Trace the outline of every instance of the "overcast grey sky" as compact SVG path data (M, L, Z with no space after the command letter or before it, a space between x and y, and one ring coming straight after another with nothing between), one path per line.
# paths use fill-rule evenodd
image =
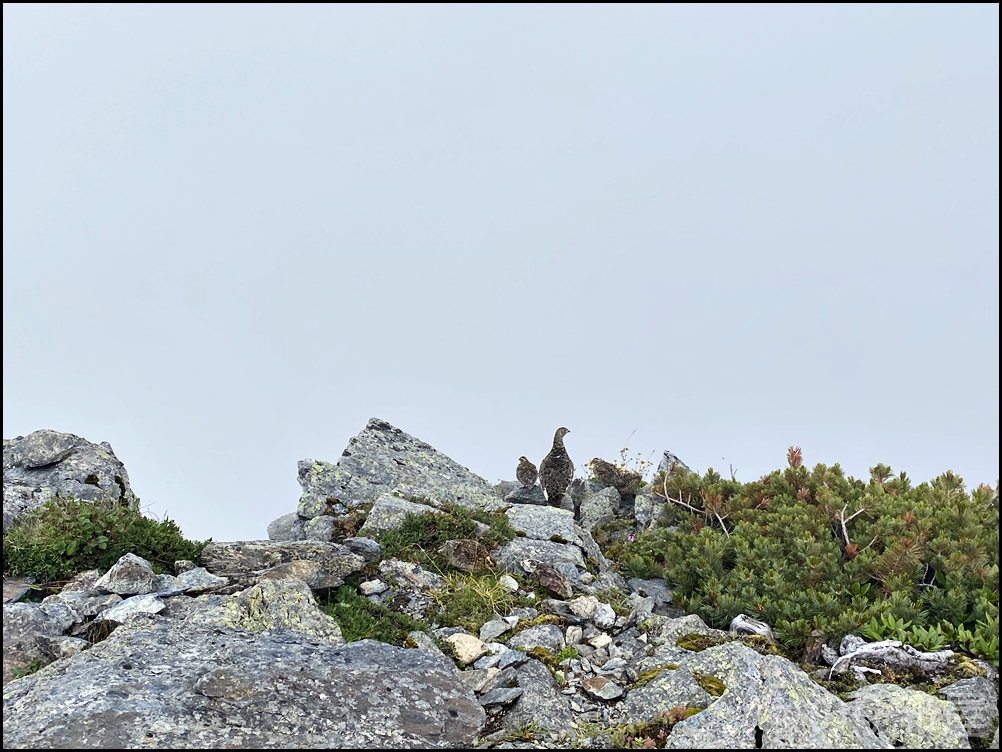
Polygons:
M333 460L374 415L426 441L491 481L513 477L519 454L540 460L561 424L572 459L615 458L629 438L631 455L672 450L695 469L734 467L743 481L784 465L787 446L801 445L807 462L839 463L858 478L882 461L919 482L952 468L973 486L999 477L999 6L420 6L23 6L3 5L3 436L50 428L112 444L149 512L174 518L190 538L263 539L268 522L297 508L296 460Z

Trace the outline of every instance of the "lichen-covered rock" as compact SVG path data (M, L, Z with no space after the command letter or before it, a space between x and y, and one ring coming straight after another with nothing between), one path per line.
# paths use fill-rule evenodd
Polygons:
M679 668L689 671L698 681L701 676L710 677L723 684L723 693L703 711L677 724L666 741L666 748L886 748L890 746L875 735L865 720L850 712L845 703L812 681L803 671L786 659L778 656L762 656L741 642L733 642L692 654Z
M29 603L3 603L3 668L2 679L4 686L17 675L26 671L29 666L45 665L51 661L51 640L60 636L64 630L61 625L41 611L38 605Z
M561 562L569 563L580 569L585 569L585 560L580 548L572 544L555 543L547 540L536 540L529 538L517 537L496 551L494 558L499 567L512 574L526 576L535 571L535 567L523 567L524 561L543 562L555 565Z
M712 628L706 625L698 615L692 614L677 618L670 618L653 614L644 621L644 627L648 630L652 644L674 646L679 638L688 634L696 634L714 637L723 637L727 635L725 631Z
M586 545L582 536L583 531L575 522L573 512L554 507L527 505L515 505L506 510L505 514L516 533L535 540L563 543L572 543L582 548Z
M409 588L422 592L432 592L441 590L446 584L445 578L438 574L424 569L415 563L392 559L388 559L381 562L379 566L380 573L394 584L400 587Z
M153 592L155 588L155 575L149 562L141 557L131 553L126 553L95 583L95 589L103 592L114 593L124 596L141 595Z
M127 598L111 608L104 611L98 616L99 620L111 621L119 623L123 623L136 614L157 614L165 608L164 600L151 593Z
M638 526L646 528L651 526L658 521L662 514L664 509L665 500L653 494L645 493L641 493L636 496L634 506L634 518Z
M210 573L246 584L251 584L259 579L261 574L274 567L294 561L312 561L318 565L318 580L310 583L316 589L337 587L344 583L344 577L363 568L366 564L363 558L353 553L343 545L320 541L239 541L235 542L213 542L205 547L201 555L202 564Z
M344 642L339 625L335 620L320 610L310 588L297 578L261 580L255 585L233 595L209 595L196 598L177 598L166 601L167 607L160 617L185 624L185 628L210 627L237 629L256 633L277 630L293 631L311 640L340 645Z
M508 712L504 720L505 733L517 733L525 729L571 734L575 734L574 719L567 699L560 691L552 674L540 661L529 659L516 668L517 684L523 691L516 703Z
M547 501L542 489L538 484L530 488L526 488L520 484L515 484L514 489L502 488L503 493L499 494L503 497L506 504L518 504L547 505Z
M290 541L303 539L304 526L305 520L300 517L297 512L292 512L276 519L269 524L267 530L269 540L276 541Z
M400 528L408 514L441 514L441 510L427 504L413 502L388 494L383 494L376 500L365 521L358 532L362 536L368 536L381 531Z
M3 747L122 748L345 748L470 747L484 724L485 713L448 658L423 650L409 650L367 640L340 646L282 629L258 634L157 616L130 621L92 648L6 686L4 697Z
M542 647L554 655L560 651L565 645L563 630L559 626L552 624L543 624L529 627L513 636L507 643L510 648L522 650L527 652L537 647Z
M334 517L329 515L320 515L308 520L304 523L302 530L302 538L306 540L310 540L331 541L334 537L336 525L336 521Z
M22 437L3 441L3 525L4 531L30 511L43 505L58 494L84 500L110 499L126 506L134 505L136 498L130 486L128 473L107 442L95 444L75 435L43 429Z
M850 711L876 729L880 737L897 747L928 749L970 749L968 735L956 706L951 702L939 699L921 691L890 684L872 684L853 691L849 695L853 700L849 705Z
M645 683L630 691L624 705L624 712L631 721L641 721L648 722L655 719L661 713L669 711L680 705L701 708L705 708L716 699L703 689L690 672L678 664L665 664L644 673Z
M227 578L212 574L203 567L196 567L180 574L177 579L180 587L189 595L193 596L212 591L225 586L230 582Z
M313 499L317 502L307 508L300 504L300 516L310 516L314 505L319 511L322 505L352 509L375 500L384 494L396 492L400 496L426 498L432 505L448 502L471 508L494 510L503 503L488 482L425 443L381 420L373 418L358 436L352 438L335 465L305 459L299 463L299 481L303 489L304 500Z
M583 495L579 505L578 512L582 527L590 531L615 519L621 500L620 494L615 488L609 487L593 493L587 490Z

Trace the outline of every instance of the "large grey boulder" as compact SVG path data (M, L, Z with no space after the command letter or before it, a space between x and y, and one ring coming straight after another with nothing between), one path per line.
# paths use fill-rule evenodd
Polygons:
M84 500L109 500L128 506L134 505L136 498L130 486L128 473L107 442L95 444L75 435L44 429L32 433L27 436L3 441L3 523L4 531L30 511L43 505L58 494Z
M922 691L890 684L873 684L858 689L848 694L853 700L849 705L850 710L877 731L880 737L896 747L927 749L970 749L969 737L957 708L952 702L939 699Z
M338 748L469 747L483 727L485 713L449 659L425 650L409 650L367 640L341 646L283 629L254 633L162 616L133 618L91 649L51 665L4 688L3 747L122 748L266 748L289 747Z
M841 700L815 683L793 663L779 656L762 656L741 642L732 642L693 654L679 666L698 680L700 675L712 677L724 684L723 693L703 711L677 724L666 741L666 748L861 748L868 749L887 748L891 746L876 735L864 719L849 710Z
M280 575L309 576L308 584L316 590L341 586L346 576L365 567L365 560L343 545L320 541L236 541L211 543L202 550L201 561L207 572L223 577L227 577L241 585L253 584L270 573ZM279 569L295 562L310 562L316 566L309 567L309 575L303 575L307 568L298 566L286 574Z
M303 459L299 464L299 481L303 489L300 505L300 517L310 517L325 513L338 513L372 502L385 493L394 492L403 497L420 498L434 505L449 502L467 507L493 510L503 504L491 484L425 443L382 420L373 417L362 432L352 438L336 464Z

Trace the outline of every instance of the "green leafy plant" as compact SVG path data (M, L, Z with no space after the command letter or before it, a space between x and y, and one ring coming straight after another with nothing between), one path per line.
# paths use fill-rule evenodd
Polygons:
M33 576L49 582L68 579L82 571L90 569L107 570L126 553L132 553L149 561L155 572L173 571L174 561L185 559L197 561L207 541L198 542L185 539L175 522L168 518L158 521L143 515L138 506L123 506L116 500L107 499L95 501L83 500L59 495L31 513L21 522L5 533L3 543L5 576Z

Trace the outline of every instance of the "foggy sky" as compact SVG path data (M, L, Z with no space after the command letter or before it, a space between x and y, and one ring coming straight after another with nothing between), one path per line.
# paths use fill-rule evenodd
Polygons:
M784 465L787 446L802 445L806 464L838 462L857 478L881 461L921 482L952 468L973 486L999 477L999 6L27 6L3 5L3 436L49 428L112 443L148 513L175 518L189 538L263 539L268 522L297 508L296 461L307 457L333 461L370 417L379 417L436 447L491 481L513 477L518 456L542 459L558 426L568 426L567 449L578 466L593 457L653 456L669 448L695 469L730 467L745 481Z

